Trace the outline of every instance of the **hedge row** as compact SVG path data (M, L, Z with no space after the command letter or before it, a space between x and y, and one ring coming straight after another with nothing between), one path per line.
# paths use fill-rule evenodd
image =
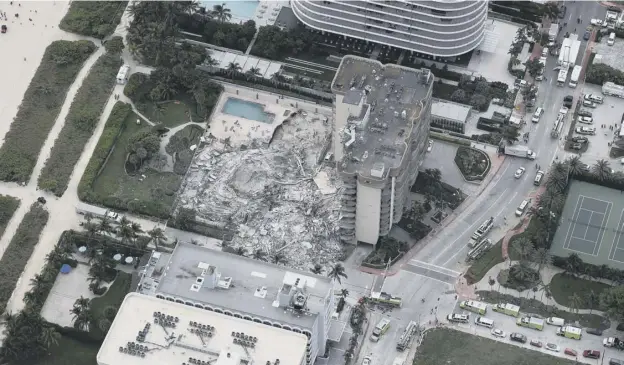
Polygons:
M19 207L20 201L19 199L10 196L4 195L0 195L0 238L1 238L10 220L17 209Z
M119 23L129 1L73 1L68 11L59 24L59 28L65 31L101 39L112 34Z
M600 85L602 86L605 82L610 81L620 85L624 85L624 72L605 64L593 64L588 67L585 78L586 82L589 83Z
M0 312L3 313L21 275L39 240L39 237L49 218L49 214L40 203L35 202L30 208L29 212L26 213L16 232L5 251L0 261L0 295Z
M68 91L85 61L95 51L96 47L92 42L82 40L73 42L69 41L55 41L47 47L41 62L24 96L23 100L0 149L0 180L5 181L28 182L35 166L42 147L61 109ZM10 88L12 85L4 85Z
M119 55L107 53L100 57L91 69L88 75L84 80L73 101L64 125L55 143L38 180L38 185L40 189L51 191L57 196L61 196L67 188L72 172L82 153L86 144L97 126L104 107L110 95L116 81L116 75L123 62Z
M116 103L107 120L97 145L85 170L78 186L78 195L80 200L91 203L100 204L103 198L98 196L92 189L92 185L105 163L107 158L114 147L117 139L121 132L124 126L124 122L128 116L132 113L132 109L130 105L119 101Z

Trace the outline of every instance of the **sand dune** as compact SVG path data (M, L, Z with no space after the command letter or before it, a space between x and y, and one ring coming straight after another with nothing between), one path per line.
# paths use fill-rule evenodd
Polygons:
M69 8L69 2L63 1L47 1L21 2L13 1L13 5L3 0L0 4L0 12L5 13L8 20L0 19L0 25L5 24L9 28L6 34L0 34L0 66L0 128L0 145L1 145L20 104L27 88L41 60L47 45L56 40L78 40L78 36L63 31L58 28L58 24ZM19 17L14 16L19 13Z

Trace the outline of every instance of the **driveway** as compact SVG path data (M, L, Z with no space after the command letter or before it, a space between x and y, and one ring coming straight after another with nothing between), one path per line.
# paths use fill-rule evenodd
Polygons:
M454 187L458 188L468 195L474 195L479 188L478 184L465 181L454 160L458 146L454 144L439 140L434 139L432 151L427 154L420 168L421 171L431 168L436 168L440 170L442 174L442 181Z

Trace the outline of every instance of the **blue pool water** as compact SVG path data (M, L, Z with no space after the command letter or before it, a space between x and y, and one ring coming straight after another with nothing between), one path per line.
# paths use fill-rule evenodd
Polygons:
M272 114L264 111L264 105L239 99L230 97L226 101L222 109L223 113L235 116L241 118L247 119L269 124L273 122L275 116Z
M206 7L206 11L211 11L215 5L220 5L225 3L226 8L230 9L232 16L231 22L236 23L242 22L252 19L259 4L259 1L247 0L235 1L237 0L231 0L229 1L201 1L201 5Z

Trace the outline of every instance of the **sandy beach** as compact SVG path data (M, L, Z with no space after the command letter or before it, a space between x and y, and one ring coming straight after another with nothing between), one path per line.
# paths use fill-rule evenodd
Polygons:
M7 132L21 102L25 92L41 60L47 45L56 40L78 40L78 36L59 30L58 25L69 8L69 2L59 1L48 1L20 2L14 1L12 5L4 0L0 5L0 12L5 13L8 20L0 19L0 25L5 25L9 28L6 34L0 34L0 48L2 52L0 75L1 84L0 91L0 147L4 141L4 137ZM14 16L19 13L19 17Z

